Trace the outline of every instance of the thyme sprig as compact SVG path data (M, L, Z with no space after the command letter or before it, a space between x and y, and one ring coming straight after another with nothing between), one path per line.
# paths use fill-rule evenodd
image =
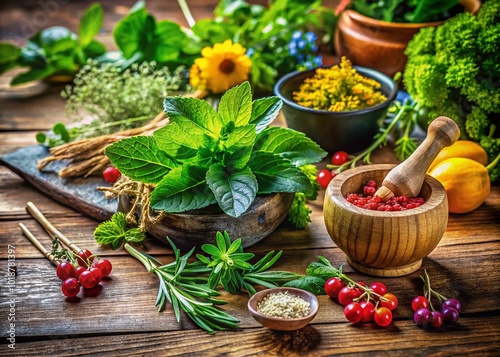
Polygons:
M219 309L215 305L225 304L225 301L214 298L214 296L220 296L218 292L208 287L203 281L206 281L206 277L197 276L198 273L206 273L207 269L200 262L188 263L188 259L194 253L194 247L186 254L181 257L180 252L169 238L167 238L173 249L175 256L175 261L169 264L163 265L156 259L144 253L140 252L127 243L125 245L125 249L145 266L148 272L154 273L159 278L160 286L155 304L161 312L167 300L172 304L177 321L179 322L181 317L180 310L184 311L189 318L198 326L211 334L215 333L215 330L224 330L229 328L233 329L238 328L238 319Z

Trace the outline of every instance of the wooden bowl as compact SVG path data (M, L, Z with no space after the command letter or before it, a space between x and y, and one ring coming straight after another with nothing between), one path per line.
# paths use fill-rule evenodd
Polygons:
M394 212L374 211L357 207L346 200L345 195L358 192L367 181L374 180L380 186L384 178L395 165L383 165L360 166L346 171L336 176L330 183L325 194L324 207L324 218L327 230L333 241L347 256L348 263L358 271L374 276L395 277L409 274L419 269L423 259L437 246L445 232L448 220L448 203L444 187L432 177L427 174L419 195L425 199L425 203L417 208Z
M232 240L241 238L243 247L247 247L258 242L274 231L286 218L294 197L294 193L278 193L258 196L246 212L236 219L222 212L218 206L214 205L202 209L176 214L166 214L156 223L149 222L146 226L147 232L163 242L167 242L166 237L168 236L180 250L188 250L195 246L199 247L205 243L215 244L215 238L217 231L227 231ZM120 196L118 200L118 207L120 211L128 212L130 207L130 201L127 196ZM139 206L135 214L140 217L141 211ZM150 213L154 216L158 213Z
M250 313L257 322L264 326L274 330L287 331L291 331L300 329L306 326L315 316L318 310L318 301L315 295L305 290L288 287L282 287L278 288L275 288L263 290L253 295L249 300L247 306ZM281 293L287 292L291 295L294 295L302 298L310 304L310 313L308 316L300 318L280 318L262 314L258 309L258 304L268 295L272 293Z

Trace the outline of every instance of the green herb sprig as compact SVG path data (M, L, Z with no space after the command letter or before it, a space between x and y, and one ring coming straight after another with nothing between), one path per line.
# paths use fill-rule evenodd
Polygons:
M171 240L167 237L174 251L175 257L175 261L166 265L161 265L161 263L148 255L140 252L127 243L125 245L125 249L145 266L148 272L154 273L158 278L160 282L160 287L155 304L160 312L164 307L167 300L171 303L178 323L181 318L180 310L184 311L189 318L198 326L212 335L216 330L234 329L238 328L238 319L219 309L215 305L225 304L225 301L215 299L214 296L220 296L218 292L208 287L204 284L196 281L197 278L192 276L193 273L200 272L200 264L194 263L188 263L188 259L194 253L194 247L186 254L181 256L179 251ZM207 271L202 266L201 271Z
M143 242L145 238L145 233L138 228L127 228L126 215L122 212L116 212L110 219L99 224L94 231L94 237L97 243L104 245L108 245L115 250L121 247L126 242L135 244L139 244Z
M276 287L280 284L293 279L297 279L301 275L285 271L266 271L275 264L282 254L282 251L276 253L272 251L268 253L254 265L247 262L255 256L251 253L244 253L241 243L241 239L237 239L232 242L227 232L217 232L216 237L216 245L210 244L205 244L201 247L204 252L210 254L210 258L197 253L197 258L210 269L210 273L207 284L211 288L215 289L219 284L227 291L232 294L236 294L240 292L244 289L251 295L255 294L256 290L255 286L259 285L268 288Z
M167 97L164 101L164 109L171 122L155 131L152 136L139 136L123 139L107 147L105 153L117 169L132 180L155 185L150 197L151 208L169 213L177 213L202 208L215 203L229 216L238 217L248 210L258 194L267 194L283 192L302 192L309 196L315 191L307 175L298 167L320 161L327 153L304 134L291 129L269 126L281 109L282 103L276 96L253 100L249 82L246 82L227 91L222 97L217 111L206 102L195 98L177 97Z

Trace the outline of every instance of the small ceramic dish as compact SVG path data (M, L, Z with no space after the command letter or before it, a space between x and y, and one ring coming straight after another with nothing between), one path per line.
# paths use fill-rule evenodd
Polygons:
M253 295L249 300L247 305L250 313L255 320L262 325L273 330L288 331L298 330L306 326L315 316L318 310L318 301L315 295L305 290L288 287L281 287L279 288L275 288L263 290ZM257 305L268 295L274 293L287 293L291 295L298 296L310 304L310 312L307 316L299 318L283 318L266 315L260 312Z

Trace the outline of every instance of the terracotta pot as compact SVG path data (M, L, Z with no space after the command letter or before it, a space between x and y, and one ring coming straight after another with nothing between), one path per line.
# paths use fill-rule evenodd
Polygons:
M367 17L352 10L345 10L339 20L335 36L335 47L339 55L348 57L354 65L358 65L375 69L391 77L395 76L395 73L403 71L407 60L404 51L408 43L415 34L423 27L438 26L445 21L425 23L395 23L382 21ZM460 2L468 12L476 14L481 4L479 0L461 0Z
M232 240L241 238L243 247L247 247L258 242L273 232L286 218L294 197L294 193L277 193L267 195L257 196L253 203L244 214L237 218L225 214L216 204L202 209L173 214L166 214L156 223L149 222L146 226L147 232L163 242L167 242L166 237L168 236L180 250L188 250L195 246L199 248L204 243L215 244L216 231L227 231ZM128 212L131 205L129 196L123 195L118 197L118 210ZM135 213L140 216L140 206Z

